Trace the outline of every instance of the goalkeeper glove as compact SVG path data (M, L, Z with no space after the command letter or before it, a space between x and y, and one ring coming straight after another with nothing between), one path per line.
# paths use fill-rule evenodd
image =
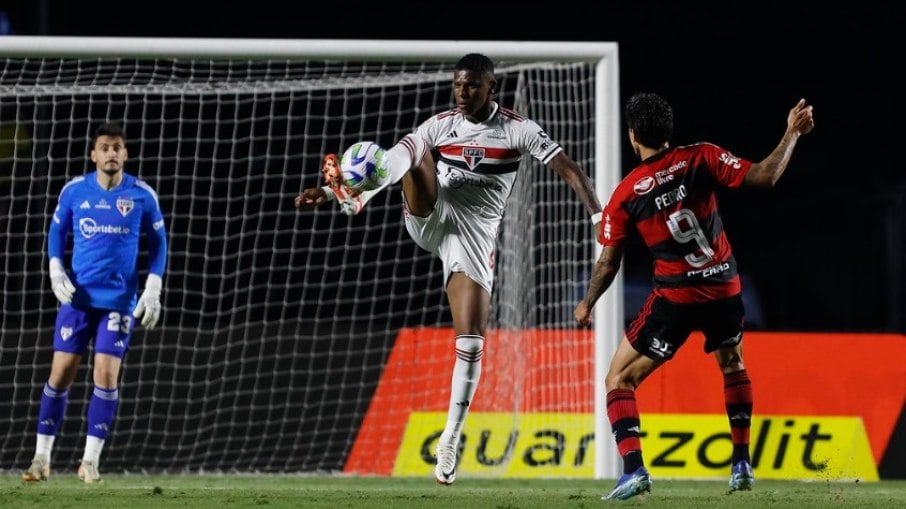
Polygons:
M159 275L149 273L146 281L145 288L133 312L135 318L142 318L141 324L148 329L153 329L156 325L160 316L161 309L160 296L162 285L162 281Z
M75 288L67 275L59 258L54 257L50 259L49 269L52 291L60 303L65 304L71 303L72 297L75 292Z

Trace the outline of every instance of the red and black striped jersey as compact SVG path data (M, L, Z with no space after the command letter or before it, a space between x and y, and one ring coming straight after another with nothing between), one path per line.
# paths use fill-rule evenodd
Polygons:
M740 186L752 163L734 156L728 151L709 143L699 143L693 145L669 148L645 160L619 183L605 209L598 238L604 246L619 246L624 242L630 225L634 225L654 257L654 291L671 301L681 303L700 302L732 296L741 292L736 263L719 214L716 196L717 186L734 188Z

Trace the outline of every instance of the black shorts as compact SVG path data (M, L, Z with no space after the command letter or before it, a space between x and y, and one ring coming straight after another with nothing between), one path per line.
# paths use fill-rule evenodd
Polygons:
M705 336L704 352L708 354L722 347L738 345L742 338L744 309L741 294L723 299L703 303L681 304L671 302L662 297L651 294L637 316L627 329L626 336L633 348L640 353L656 360L667 360L673 357L693 330L701 330Z

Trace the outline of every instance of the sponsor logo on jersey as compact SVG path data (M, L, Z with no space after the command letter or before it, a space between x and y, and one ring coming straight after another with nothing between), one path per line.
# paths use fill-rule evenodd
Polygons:
M658 184L664 184L669 182L673 180L675 176L672 174L678 171L687 167L688 163L684 160L677 163L664 170L659 171L654 174Z
M547 152L551 146L557 146L549 137L546 132L542 131L538 131L537 135L540 141L539 149L543 152Z
M485 179L478 175L470 173L465 173L449 167L446 175L449 180L449 186L454 189L458 189L467 185L482 188L495 190L499 192L503 191L503 187L498 183L494 181Z
M63 341L67 340L71 337L73 332L73 328L71 327L65 326L60 328L60 335Z
M725 152L720 154L719 158L723 163L735 169L741 169L740 159L730 154Z
M640 179L635 183L633 189L636 194L640 195L644 195L651 191L655 186L655 181L653 177L649 176Z
M134 207L134 201L129 198L118 198L116 204L117 210L125 217Z
M129 234L131 230L127 227L110 225L98 225L94 219L90 218L82 218L79 222L79 229L84 238L91 238L99 233L109 234L124 235Z
M698 275L705 278L713 276L729 270L730 270L730 264L725 262L700 269L695 270L687 271L687 277L692 277Z
M485 149L478 147L464 147L462 150L462 156L464 160L471 170L477 167L481 160L483 160L485 156Z
M101 199L95 206L96 209L102 209L107 210L111 209L111 206L103 199Z
M78 207L81 209L87 209L91 208L91 207L90 203L86 200L87 201L83 201L81 205Z

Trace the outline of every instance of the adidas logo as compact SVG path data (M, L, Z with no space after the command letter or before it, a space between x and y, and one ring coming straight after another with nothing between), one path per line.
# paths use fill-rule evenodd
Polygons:
M468 401L461 401L456 403L458 407L459 406L462 407L467 408L470 406L470 402Z
M723 341L721 344L732 345L734 345L739 342L741 338L742 332L739 332L738 334Z
M52 419L47 419L40 421L40 424L44 426L53 426L54 424L54 420Z
M121 340L119 340L115 342L114 345L116 348L124 348L124 342Z
M454 130L455 131L451 131L448 135L448 137L453 138L458 137L458 135L456 131Z
M752 417L748 414L744 412L740 412L730 417L731 422L733 420L746 420L751 418Z
M91 208L91 207L90 203L86 200L87 201L83 201L79 208L82 209L87 209Z

